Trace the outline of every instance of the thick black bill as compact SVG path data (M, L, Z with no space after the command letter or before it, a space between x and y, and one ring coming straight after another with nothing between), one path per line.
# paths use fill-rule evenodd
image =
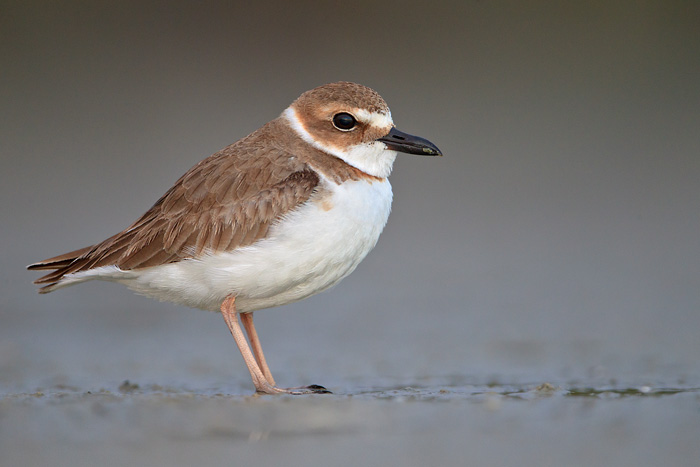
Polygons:
M406 153L427 156L442 156L441 151L431 142L426 139L401 132L393 127L390 132L385 136L377 140L385 143L389 149Z

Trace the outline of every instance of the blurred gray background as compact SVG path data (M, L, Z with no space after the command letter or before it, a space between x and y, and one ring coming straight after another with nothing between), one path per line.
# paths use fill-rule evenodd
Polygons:
M334 465L697 465L699 452L700 301L700 4L696 1L526 2L460 1L436 2L355 2L0 2L0 339L0 462L4 465ZM388 102L399 129L428 138L443 150L445 158L398 157L393 175L394 211L376 248L351 276L332 290L297 304L256 313L256 323L272 370L280 385L324 384L337 395L296 398L253 397L250 377L220 315L143 299L116 284L94 282L39 297L30 281L39 276L23 269L29 263L98 242L131 224L190 166L274 118L303 91L336 80L354 80L376 89Z
M333 290L296 304L255 314L268 361L281 384L319 383L338 391L430 381L628 381L632 384L700 382L700 8L697 2L426 2L114 2L3 2L0 18L0 151L1 155L0 386L6 391L25 391L60 383L87 389L125 380L248 393L253 386L221 316L144 299L115 284L94 282L43 296L36 295L26 264L100 241L132 223L191 165L274 118L303 91L327 82L349 79L374 88L387 100L399 129L431 139L445 152L443 159L400 156L391 178L395 195L393 214L378 245L356 272Z

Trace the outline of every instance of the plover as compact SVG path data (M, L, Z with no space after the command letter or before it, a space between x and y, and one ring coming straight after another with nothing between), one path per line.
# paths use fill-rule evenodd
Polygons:
M395 128L388 105L375 90L355 83L340 82L324 85L303 93L280 116L249 135L194 165L142 216L128 228L95 245L29 265L30 270L54 270L34 282L43 286L38 292L47 293L63 287L95 279L118 282L145 296L205 310L221 311L250 372L257 393L320 393L329 391L316 385L299 388L278 388L265 359L253 322L253 311L295 302L330 288L352 272L374 246L387 221L392 203L392 190L388 178L398 152L429 156L442 155L439 149L428 140L401 132ZM248 337L249 344L238 321L239 316Z

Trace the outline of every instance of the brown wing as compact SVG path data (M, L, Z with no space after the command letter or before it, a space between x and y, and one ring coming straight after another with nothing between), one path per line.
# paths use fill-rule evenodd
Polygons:
M30 265L28 269L56 269L37 280L36 284L47 284L39 291L48 292L64 275L103 266L114 265L124 270L141 268L174 262L196 256L205 251L220 252L248 245L266 236L271 225L287 213L309 199L319 182L318 175L292 155L279 148L271 148L265 138L269 125L202 161L191 169L139 219L127 229L98 244Z

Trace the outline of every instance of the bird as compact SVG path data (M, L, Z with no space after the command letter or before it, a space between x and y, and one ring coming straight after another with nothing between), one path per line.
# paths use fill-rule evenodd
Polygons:
M253 132L192 166L159 200L129 227L97 244L31 264L28 270L52 270L35 281L41 294L94 279L121 283L140 295L199 309L221 312L250 373L257 394L310 394L331 392L321 385L288 388L278 387L267 364L253 320L254 311L292 303L324 291L349 275L375 246L389 216L393 194L388 178L398 153L437 157L443 154L430 140L398 131L385 100L371 88L351 82L332 82L304 92L277 117Z

